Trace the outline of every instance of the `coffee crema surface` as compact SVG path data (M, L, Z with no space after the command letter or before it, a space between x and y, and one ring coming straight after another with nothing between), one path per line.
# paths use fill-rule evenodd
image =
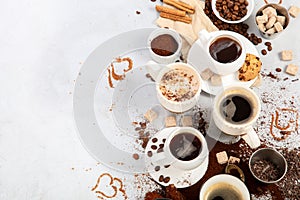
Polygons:
M243 196L239 190L232 185L224 182L220 182L222 183L217 183L208 188L205 194L204 195L204 200L242 200L244 199Z
M190 99L195 96L195 95L199 89L200 85L200 83L198 79L193 73L188 70L178 69L177 68L169 71L165 74L163 76L160 81L159 88L163 96L169 100L171 100L177 102L182 102Z
M242 52L242 48L239 43L232 39L228 37L221 37L217 39L210 45L209 50L210 54L213 58L215 60L221 63L229 63L233 62L237 59L238 59Z
M170 143L170 150L173 155L174 156L178 159L184 161L189 161L194 159L200 155L202 145L200 139L194 135L190 133L182 133L175 136L172 139Z
M231 123L242 123L247 121L250 117L252 113L252 109L251 105L247 99L245 97L236 95L231 95L225 98L224 98L220 105L220 111L222 115L226 120L227 121Z

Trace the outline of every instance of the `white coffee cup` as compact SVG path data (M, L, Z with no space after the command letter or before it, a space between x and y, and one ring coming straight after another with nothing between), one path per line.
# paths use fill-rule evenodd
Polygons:
M257 134L253 129L253 125L259 117L261 106L260 100L254 91L246 87L240 86L232 86L226 88L222 91L217 94L214 100L213 109L213 119L217 127L223 132L230 135L236 136L240 136L248 143L251 148L256 148L260 146L260 140Z
M190 127L175 127L171 128L165 128L170 130L169 136L166 139L163 149L163 151L153 154L151 159L155 163L159 165L170 165L181 170L191 170L196 168L201 165L208 155L208 150L207 143L204 137L197 129ZM182 141L179 146L178 141Z
M207 54L208 55L198 55L201 56L207 56L211 63L211 65L206 67L208 67L216 74L223 75L227 75L235 72L242 66L245 61L246 55L246 51L245 46L243 42L240 38L236 37L236 33L229 31L222 30L220 31L210 33L205 30L203 30L199 32L199 40L197 40L197 44L202 47ZM227 44L238 44L236 45L240 47L240 55L238 52L237 54L232 61L224 62L217 61L211 54L212 50L210 50L211 46L217 42L215 41L220 41L220 39L228 39L229 43ZM226 55L231 55L227 53Z
M225 200L250 200L250 195L248 190L245 184L239 179L231 175L225 174L220 174L212 177L205 182L201 188L199 198L201 200L211 200L217 197L221 197Z
M171 112L180 113L184 112L190 109L195 106L199 99L201 91L201 79L199 73L191 66L187 64L183 63L174 63L167 65L159 65L152 62L147 64L146 68L150 75L155 80L156 84L157 97L161 105ZM167 76L176 73L176 72L181 73L186 73L187 77L174 78L174 81L168 81L171 83L169 84L166 83L165 78ZM192 77L192 83L187 82L189 77ZM169 96L171 90L174 97ZM177 80L183 80L186 82L175 81ZM187 89L191 87L191 90Z
M182 40L179 34L179 33L172 29L163 28L159 28L157 29L156 29L152 32L151 33L148 38L147 43L150 53L152 59L156 62L162 64L167 64L172 63L176 61L176 59L179 59L182 46ZM166 34L172 36L177 43L178 45L177 49L172 55L166 56L159 55L154 52L151 47L151 44L152 40L159 36L164 35Z

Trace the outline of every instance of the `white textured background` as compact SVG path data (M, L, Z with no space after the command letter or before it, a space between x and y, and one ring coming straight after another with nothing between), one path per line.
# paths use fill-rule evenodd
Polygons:
M109 171L116 177L124 177L118 172L112 171L98 163L85 150L78 139L72 111L72 96L75 80L82 64L87 57L99 44L113 36L122 32L143 27L154 27L154 21L157 15L153 6L161 1L154 3L149 0L115 0L111 1L95 0L46 0L42 1L34 0L13 0L7 1L1 0L0 13L0 142L0 200L25 199L41 199L45 200L62 199L98 199L89 189L94 185L99 174ZM300 19L292 19L293 31L284 34L274 41L273 47L276 48L265 61L270 62L276 61L279 50L287 49L293 49L300 59L299 42ZM285 0L286 6L298 0ZM131 176L124 174L129 185ZM141 12L140 16L136 14L137 10ZM257 4L262 5L262 0Z

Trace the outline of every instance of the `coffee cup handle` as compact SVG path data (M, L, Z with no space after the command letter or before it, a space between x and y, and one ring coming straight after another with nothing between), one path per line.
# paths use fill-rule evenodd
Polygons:
M163 66L151 60L152 61L148 61L146 65L146 70L155 81L156 82L157 82L157 78L160 71L162 70Z
M199 36L198 40L201 46L204 47L206 46L211 36L210 35L208 31L204 29L200 31L198 36Z
M245 134L241 136L248 145L253 149L254 149L260 146L261 144L260 140L257 134L253 128L254 127L250 127L246 130L246 134Z

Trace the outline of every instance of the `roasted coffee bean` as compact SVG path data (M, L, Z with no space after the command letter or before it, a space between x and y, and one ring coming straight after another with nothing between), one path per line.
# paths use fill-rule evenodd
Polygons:
M247 13L247 5L249 5L245 3L248 3L247 0L225 0L221 1L216 1L215 7L216 5L216 10L218 11L220 16L225 19L230 21L234 21L242 19Z
M272 46L269 46L267 47L268 51L272 51Z
M265 42L266 47L267 46L271 46L271 42Z
M262 50L261 51L262 55L266 55L267 53L268 52L264 49Z
M247 32L249 28L249 27L246 23L230 24L226 23L217 18L215 14L213 13L211 5L211 0L205 0L205 7L204 11L206 15L210 18L214 25L220 30L226 30L233 31L242 35L249 39L253 44L258 44L262 42L262 39L256 36L255 34L251 34L251 38L250 36ZM248 1L244 0L244 5L239 2L240 6L239 10L238 12L234 11L233 8L237 0L226 0L227 4L227 8L230 12L221 14L224 16L224 19L231 19L234 13L232 12L235 12L236 18L237 19L242 17L241 13L239 11L243 11L243 7L246 9ZM217 0L217 4L220 4L216 8L220 7L222 9L223 4L223 0ZM256 38L256 42L254 42L254 38Z

